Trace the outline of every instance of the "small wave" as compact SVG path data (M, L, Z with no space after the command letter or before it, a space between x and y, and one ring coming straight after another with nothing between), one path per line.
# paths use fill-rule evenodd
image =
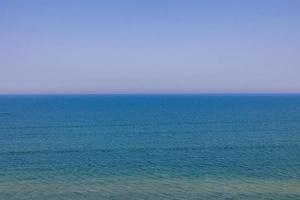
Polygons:
M3 115L12 115L14 113L10 112L0 112L0 116Z
M300 146L299 144L276 144L272 145L250 145L244 146L236 145L214 146L206 146L174 147L139 147L117 148L107 148L85 149L77 149L55 150L46 150L18 151L14 151L0 152L0 155L11 155L46 154L54 154L77 153L89 153L98 152L102 153L117 152L145 152L168 151L190 151L194 152L197 151L209 150L226 151L230 151L240 149L249 149L253 150L254 149L265 150L269 149L276 150L274 149L293 148L299 148Z
M151 126L175 126L196 125L200 125L221 124L238 124L265 123L277 123L282 122L280 123L295 122L300 122L300 120L267 120L269 121L263 120L255 120L251 121L216 121L196 122L176 122L156 123L158 122L152 123L130 123L110 124L89 124L69 125L56 125L36 126L6 126L0 127L0 129L30 129L40 129L59 128L87 128L108 127L130 127Z

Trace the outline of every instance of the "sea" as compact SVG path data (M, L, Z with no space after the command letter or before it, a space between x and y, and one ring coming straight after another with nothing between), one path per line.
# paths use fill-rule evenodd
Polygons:
M103 199L116 200L138 200L143 199L152 200L236 200L295 200L300 199L300 95L294 94L281 95L277 94L221 94L181 95L172 95L0 95L0 200L99 200Z

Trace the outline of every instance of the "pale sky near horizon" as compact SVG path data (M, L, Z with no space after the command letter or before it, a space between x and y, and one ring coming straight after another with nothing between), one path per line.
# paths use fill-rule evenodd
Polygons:
M134 0L122 1L112 0L108 1L84 0L30 0L26 1L12 0L0 0L0 94L65 93L300 93L300 0L254 0L250 1L238 0L198 0L178 0L142 1Z

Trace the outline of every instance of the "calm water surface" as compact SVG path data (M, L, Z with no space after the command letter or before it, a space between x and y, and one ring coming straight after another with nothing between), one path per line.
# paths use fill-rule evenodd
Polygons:
M0 96L0 200L49 200L70 199L74 200L89 199L189 199L300 199L300 95L147 95L117 95L95 96Z

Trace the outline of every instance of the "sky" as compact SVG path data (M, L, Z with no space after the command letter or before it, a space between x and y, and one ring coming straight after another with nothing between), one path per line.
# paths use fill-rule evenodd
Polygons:
M118 0L26 0L0 0L0 94L45 94L144 93L300 93L300 1L296 0L180 0Z

